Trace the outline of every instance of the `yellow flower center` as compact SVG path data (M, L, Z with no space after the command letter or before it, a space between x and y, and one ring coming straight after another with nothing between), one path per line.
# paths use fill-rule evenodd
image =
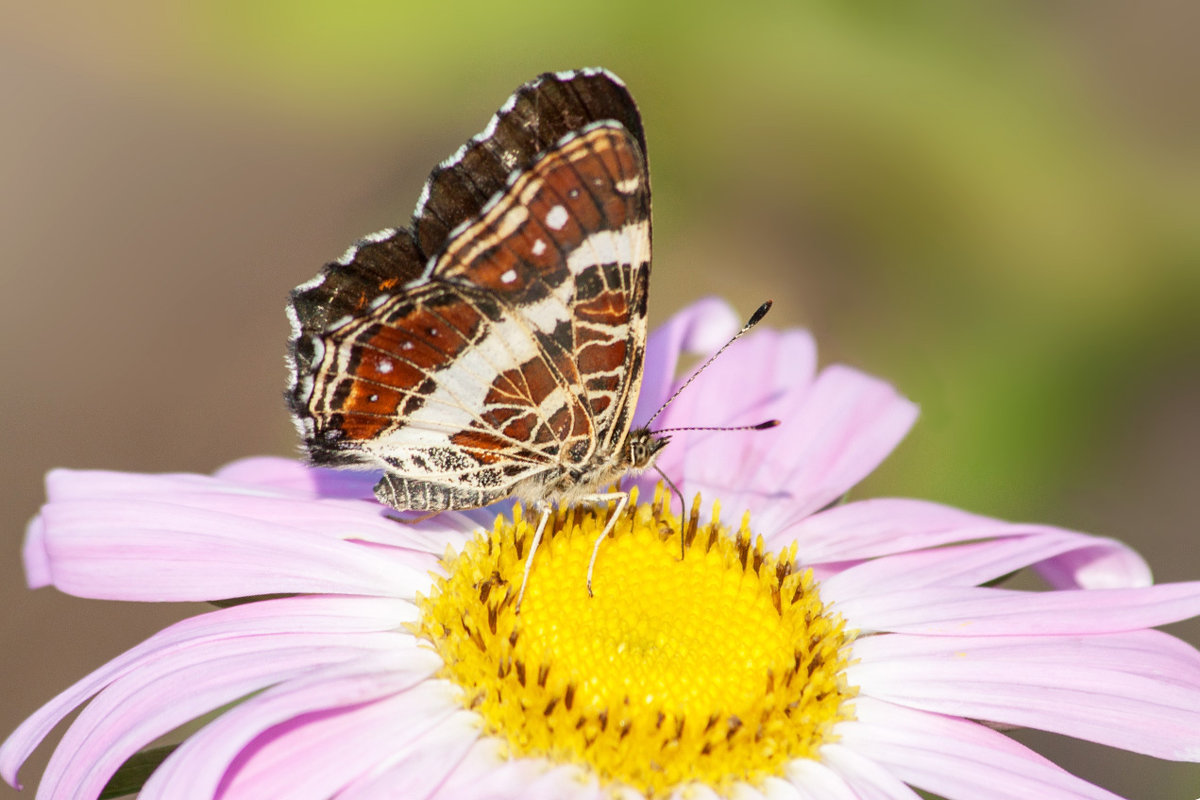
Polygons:
M853 715L848 701L854 694L841 677L850 652L842 621L825 610L809 572L794 572L795 545L778 557L764 552L761 536L752 544L747 515L733 538L720 523L715 503L711 522L699 524L699 498L685 523L664 509L661 487L653 503L637 505L635 495L598 554L591 598L584 579L593 547L610 511L570 508L552 515L534 563L520 612L514 613L525 557L537 521L515 511L513 521L498 517L491 534L480 534L459 553L445 558L447 577L438 579L429 598L418 598L422 611L417 633L432 642L444 661L443 675L461 688L463 704L481 715L486 732L502 738L513 756L539 757L586 766L605 782L625 784L649 796L665 794L685 783L698 782L724 793L737 781L755 782L780 773L787 760L814 756L819 745L831 741L831 726Z

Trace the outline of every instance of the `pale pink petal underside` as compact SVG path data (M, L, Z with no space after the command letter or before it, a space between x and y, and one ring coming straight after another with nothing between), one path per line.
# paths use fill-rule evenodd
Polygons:
M846 597L833 606L855 629L929 635L959 635L986 636L1031 634L1060 635L1111 633L1154 627L1200 615L1200 582L1158 585L1133 589L1064 590L1048 592L1031 592L971 587L930 587Z
M472 746L458 765L430 797L439 800L460 800L467 797L480 800L558 800L563 797L572 800L601 800L612 797L610 791L576 765L557 764L544 759L529 757L506 757L503 753L504 745L495 737L481 737Z
M397 523L367 515L356 520L344 518L320 530L313 524L327 514L336 519L340 510L310 503L293 510L285 500L270 498L226 498L222 503L186 505L156 500L88 500L53 503L43 508L42 546L47 554L54 585L63 591L85 597L153 601L192 601L277 593L336 593L410 597L429 584L427 572L436 566L436 555L406 547L373 546L363 543L390 534L397 542L408 541ZM302 511L309 515L307 520L289 519ZM457 534L447 531L447 542Z
M322 800L377 764L398 743L392 736L406 712L420 714L405 720L414 737L422 727L421 720L431 727L438 711L449 713L455 707L442 692L408 692L436 670L441 662L433 652L414 648L382 652L313 670L267 690L226 712L187 740L157 771L145 789L144 798L199 800L269 797ZM430 701L416 704L390 702L395 696Z
M820 752L821 760L838 772L862 800L921 800L916 792L886 768L839 742L823 746Z
M784 774L788 781L814 798L827 798L831 800L861 800L859 796L839 773L820 761L811 759L796 759L785 765Z
M312 467L295 460L276 457L262 456L239 459L224 466L214 473L214 477L231 483L265 487L287 492L306 497L374 499L373 487L380 477L380 471L361 471Z
M804 520L787 531L800 542L800 559L805 564L848 561L887 555L893 557L871 561L839 575L836 592L848 597L867 592L927 585L976 585L1033 564L1041 569L1061 558L1075 559L1079 570L1076 583L1083 588L1117 588L1150 585L1151 578L1148 566L1137 553L1122 543L1051 526L1001 521L921 500L885 498L859 501L829 509ZM988 543L978 548L944 548L946 544L1003 538L1010 543ZM1073 589L1061 581L1054 586Z
M46 736L68 714L98 692L120 681L135 695L140 680L162 664L184 665L195 662L202 666L223 654L258 649L262 672L258 678L246 678L259 686L279 680L303 666L341 660L384 646L400 635L394 632L415 616L413 605L395 599L298 597L248 604L189 618L162 631L91 673L28 717L0 747L0 776L15 786L19 767ZM125 723L136 728L145 721L164 731L191 718L168 702L161 717L150 708L145 719L127 718ZM211 680L220 685L226 676L201 670L197 686ZM106 736L103 725L96 729L97 747L103 749ZM270 654L285 651L290 660ZM46 781L58 781L48 771ZM59 772L70 765L60 761ZM225 690L236 692L238 688L230 686ZM74 736L84 735L83 727ZM69 751L62 757L72 759Z
M397 798L420 800L431 797L463 760L479 736L479 723L477 715L466 711L458 711L445 719L422 737L395 751L372 775L360 777L340 792L337 800L390 800Z
M847 669L847 680L868 696L927 711L1040 729L1166 759L1200 761L1200 653L1162 632L1146 631L1074 637L933 637L898 634L864 637L853 645L857 662Z
M866 698L856 701L857 720L838 726L841 743L848 749L880 764L911 785L952 800L1114 800L1119 797L1074 776L1000 733L970 721L912 710Z
M726 302L717 298L707 298L694 303L671 317L668 321L651 332L647 341L641 389L633 419L635 425L642 425L657 411L672 389L679 356L685 354L695 354L704 357L714 352L737 331L738 323L736 315Z
M748 508L754 515L756 528L769 536L834 500L874 469L909 429L917 409L883 382L843 366L830 367L815 376L815 345L804 331L764 331L748 335L698 377L661 416L661 427L752 425L772 418L781 420L780 428L762 431L680 431L658 460L664 470L682 480L681 488L688 496L697 491L710 498L720 498L724 507L735 515Z

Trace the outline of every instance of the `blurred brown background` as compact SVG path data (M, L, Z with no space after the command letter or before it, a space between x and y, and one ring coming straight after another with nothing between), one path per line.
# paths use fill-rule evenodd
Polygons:
M108 604L25 590L19 556L23 526L42 500L41 475L54 465L145 471L209 470L247 453L292 454L295 436L282 404L285 294L360 235L407 220L426 172L482 126L511 89L542 71L601 63L627 80L644 112L654 173L656 253L652 314L656 323L700 295L724 294L744 313L768 296L777 302L770 322L814 328L825 361L844 360L891 379L923 406L922 420L899 451L858 493L926 497L1009 518L1034 519L1126 539L1147 554L1160 581L1200 579L1194 500L1200 484L1200 275L1196 5L1185 2L1014 2L647 4L430 3L227 0L182 4L64 1L0 9L0 344L3 349L3 524L0 531L2 734L71 681L193 607ZM1130 798L1193 798L1200 794L1200 771L1032 733L1020 736L1069 769ZM22 774L33 785L47 748ZM1196 644L1200 625L1170 629Z

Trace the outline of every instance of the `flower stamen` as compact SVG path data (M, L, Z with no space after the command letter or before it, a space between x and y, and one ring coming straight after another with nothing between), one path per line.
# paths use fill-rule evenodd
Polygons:
M512 756L537 756L587 767L605 781L624 783L652 797L694 780L718 789L780 773L787 760L815 755L836 722L850 718L853 693L843 679L851 641L840 619L825 610L810 572L795 572L795 544L778 556L765 551L762 538L752 536L747 514L733 537L721 523L716 502L709 521L701 524L699 497L683 523L666 508L661 484L652 503L639 505L633 492L597 560L591 598L584 580L594 540L609 518L607 509L571 508L554 512L537 552L519 616L515 611L525 551L533 531L519 508L445 560L446 577L438 579L429 598L420 598L419 634L432 643L444 660L443 675L460 687L462 703L480 714L487 732L504 739Z

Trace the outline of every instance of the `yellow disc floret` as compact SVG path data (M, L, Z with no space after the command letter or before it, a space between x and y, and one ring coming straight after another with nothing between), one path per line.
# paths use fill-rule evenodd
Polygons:
M624 784L652 797L694 781L724 792L738 781L754 782L780 773L787 760L814 756L836 722L850 718L852 690L843 683L849 640L840 619L825 612L810 574L794 571L795 545L778 557L764 552L761 536L754 542L745 517L735 537L720 524L715 504L711 522L700 525L698 499L684 524L664 509L661 488L652 504L631 504L601 547L590 597L584 580L593 544L607 520L608 509L566 509L551 517L518 614L515 607L532 527L517 508L512 521L499 517L490 535L480 534L457 555L449 555L430 597L421 599L419 633L433 644L445 662L443 675L461 688L463 704L482 715L487 732L505 740L513 756L533 756L585 766L605 781Z

